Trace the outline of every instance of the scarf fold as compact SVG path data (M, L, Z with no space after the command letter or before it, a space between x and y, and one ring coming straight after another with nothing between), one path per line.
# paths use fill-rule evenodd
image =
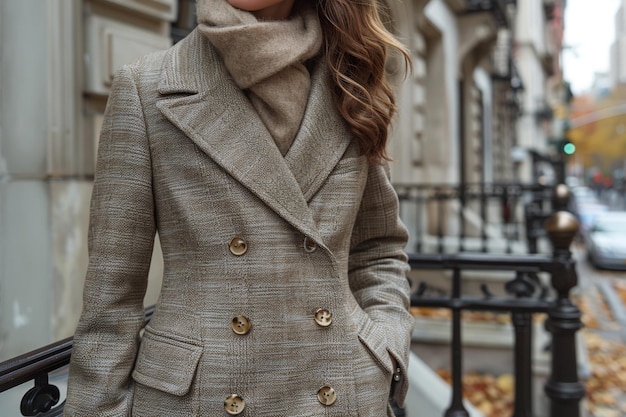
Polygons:
M307 102L310 88L310 76L304 62L318 54L322 43L322 32L316 11L310 1L296 1L290 20L266 21L259 21L252 13L234 8L225 0L198 0L197 6L198 28L217 49L234 81L247 95L252 105L269 131L283 156L287 153L296 135L303 117Z

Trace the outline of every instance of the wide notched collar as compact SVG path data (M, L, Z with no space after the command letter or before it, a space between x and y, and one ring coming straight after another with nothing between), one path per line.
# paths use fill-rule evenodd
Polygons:
M334 105L326 67L323 63L317 63L312 73L311 90L301 126L287 155L283 157L274 143L270 134L245 95L232 80L216 50L202 34L197 29L185 39L168 51L164 58L158 90L163 97L156 105L164 116L180 129L203 151L234 178L262 200L278 214L302 232L317 238L322 243L307 202L313 197L344 153L351 141L351 136Z

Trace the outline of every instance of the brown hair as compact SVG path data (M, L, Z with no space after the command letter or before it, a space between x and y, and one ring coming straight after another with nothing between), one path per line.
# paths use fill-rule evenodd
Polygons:
M407 69L412 65L408 52L385 27L380 18L378 0L318 0L318 11L325 38L325 53L335 87L334 91L335 101L339 111L348 124L351 131L357 138L362 152L372 162L389 159L386 149L390 121L397 110L393 92L385 74L385 66L389 49L396 49L404 58Z

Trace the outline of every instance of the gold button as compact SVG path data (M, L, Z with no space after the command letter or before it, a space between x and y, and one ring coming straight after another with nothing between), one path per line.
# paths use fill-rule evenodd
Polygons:
M329 406L333 404L336 400L336 393L334 389L328 386L324 386L319 389L317 394L319 402L324 405Z
M332 321L332 314L329 310L321 308L315 312L315 313L314 317L315 321L319 326L323 327L327 327L331 325Z
M244 316L240 315L233 318L231 325L233 332L239 335L243 335L247 334L250 330L251 326L249 319Z
M245 402L241 396L235 394L231 394L225 399L224 404L224 408L226 412L230 415L238 415L243 412L245 406Z
M312 239L307 236L304 239L304 244L303 244L305 252L311 253L313 252L317 249L317 245L313 239Z
M245 240L239 237L234 237L231 241L229 245L229 249L232 254L236 256L240 256L246 253L247 249L247 244Z

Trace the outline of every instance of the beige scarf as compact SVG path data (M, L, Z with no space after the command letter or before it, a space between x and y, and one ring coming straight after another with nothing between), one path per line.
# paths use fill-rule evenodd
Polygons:
M296 1L290 20L270 21L260 21L251 13L234 8L225 0L197 0L198 29L207 37L220 53L229 72L238 86L247 93L252 105L271 134L281 153L285 155L289 149L298 130L304 114L310 88L310 75L303 63L318 53L321 47L322 39L321 28L316 11L310 1Z

